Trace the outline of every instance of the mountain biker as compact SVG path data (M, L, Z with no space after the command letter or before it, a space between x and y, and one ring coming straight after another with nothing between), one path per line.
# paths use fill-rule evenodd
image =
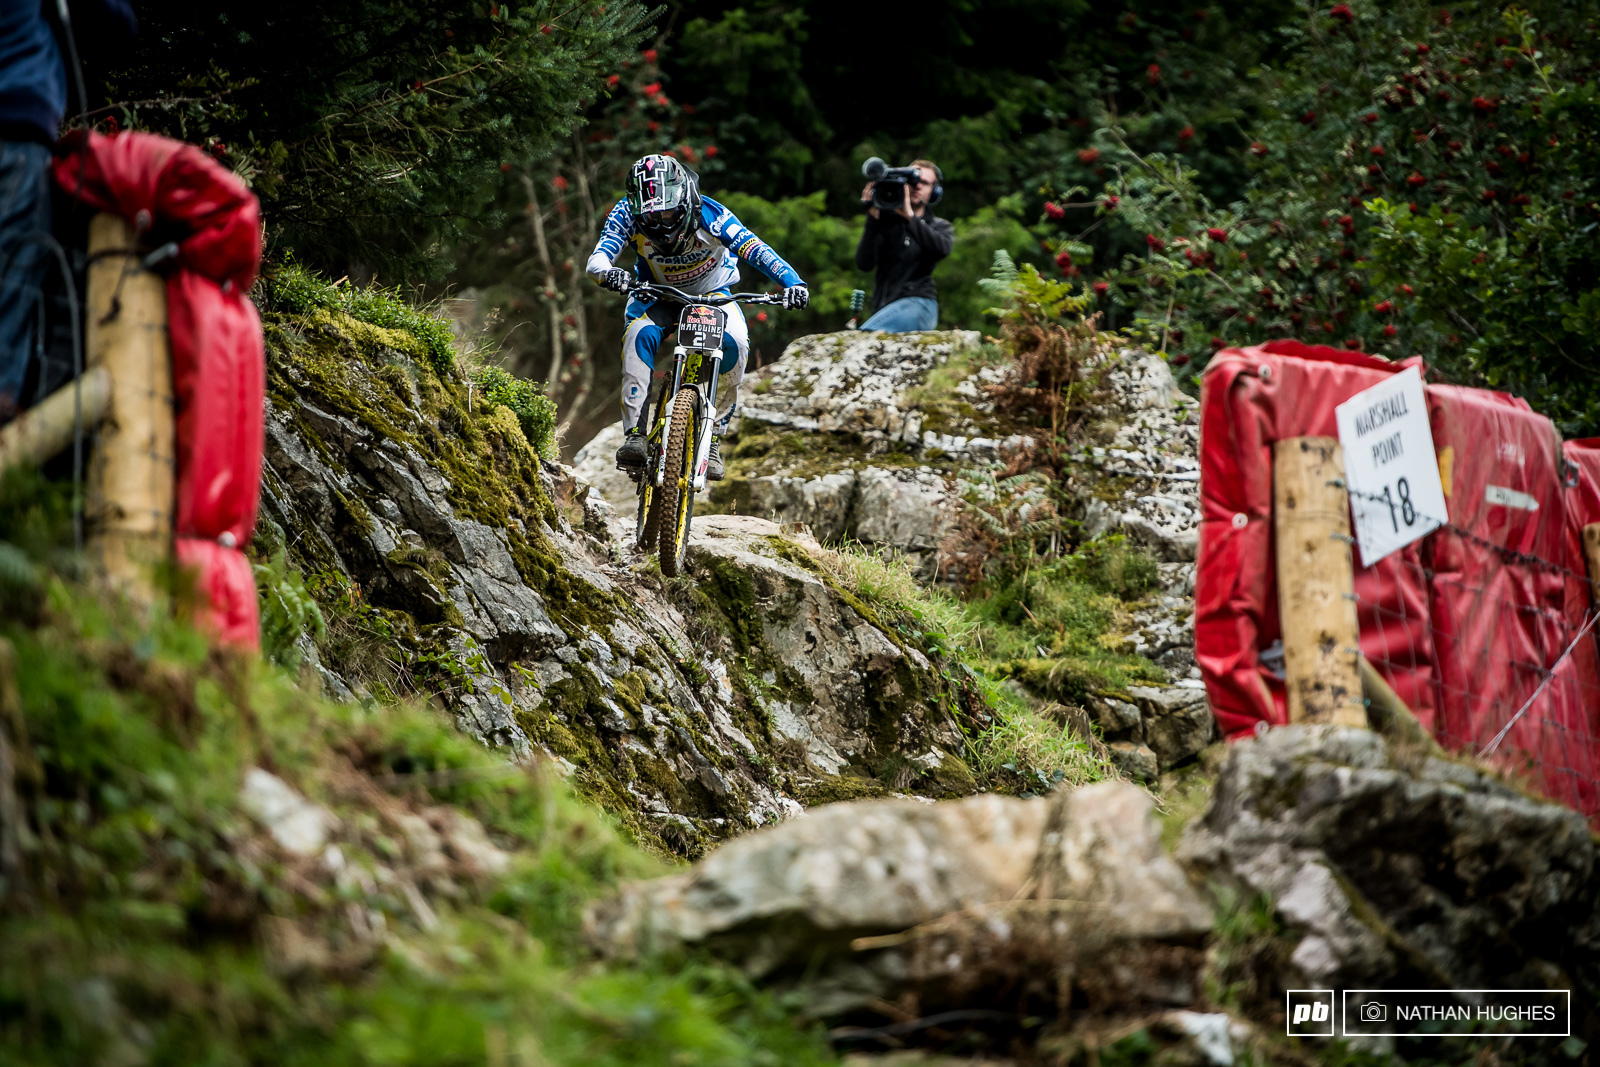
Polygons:
M629 271L614 266L625 245L632 243L637 255L633 276L643 278L647 266L652 280L696 295L727 294L739 278L739 259L744 259L782 287L783 307L798 310L808 306L809 290L795 270L724 207L699 192L698 177L672 157L653 153L638 160L628 174L626 196L611 209L585 270L604 288L625 293L633 283ZM622 403L625 437L615 457L619 470L642 470L647 463L646 430L640 422L663 332L676 325L681 303L632 296L624 312ZM706 474L708 480L720 480L724 473L718 440L727 430L749 349L748 328L739 305L729 303L723 340L717 415Z

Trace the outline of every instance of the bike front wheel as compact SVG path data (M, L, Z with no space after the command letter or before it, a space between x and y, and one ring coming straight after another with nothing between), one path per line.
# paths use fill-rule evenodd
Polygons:
M664 478L660 493L659 554L662 575L672 577L679 574L685 557L694 505L693 468L697 449L698 411L699 394L694 388L686 386L679 391L673 401L668 427L664 464Z

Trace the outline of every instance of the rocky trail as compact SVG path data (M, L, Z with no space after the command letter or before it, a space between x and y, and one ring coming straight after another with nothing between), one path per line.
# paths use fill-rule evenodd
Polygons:
M430 693L467 733L516 761L544 760L651 850L696 861L664 877L632 882L587 909L585 943L617 967L693 950L728 962L868 1062L908 1046L979 1056L962 1062L1115 1062L1129 1040L1167 1063L1310 1062L1311 1052L1282 1040L1282 989L1340 984L1541 984L1595 990L1600 947L1595 842L1577 814L1530 798L1474 767L1372 732L1296 726L1222 746L1193 663L1191 613L1198 483L1194 410L1158 357L1134 351L1109 354L1081 445L1067 457L1068 519L1089 539L1116 535L1153 561L1150 587L1117 603L1097 641L1140 673L1063 704L1050 649L982 669L892 598L867 593L841 561L878 553L935 587L961 543L952 533L974 508L1024 521L1043 497L994 473L1029 435L990 402L1005 365L976 335L812 336L753 376L723 482L695 522L688 577L667 581L631 546L632 486L609 469L615 433L603 432L568 467L536 459L505 408L472 407L469 393L422 370L403 339L331 320L274 324L266 515L313 588L342 597L321 640L302 639L302 678L343 699L374 704ZM1011 713L997 692L1070 736L1088 761L1064 783L977 755Z
M1031 441L1026 424L998 415L984 388L1002 381L1007 370L975 333L930 333L913 337L838 334L801 338L781 359L749 376L741 405L742 424L726 448L730 476L710 492L710 508L804 527L826 544L859 543L906 560L924 581L938 582L964 495L992 502L995 489L974 478ZM1114 356L1105 376L1106 393L1089 430L1096 443L1072 455L1068 487L1084 537L1121 533L1157 560L1160 588L1131 608L1111 643L1119 650L1153 660L1163 684L1133 685L1089 700L1087 709L1116 766L1128 776L1145 781L1197 754L1215 736L1193 658L1192 593L1198 510L1198 438L1194 401L1178 390L1163 360L1131 349ZM619 509L632 516L632 485L610 463L620 436L620 423L599 434L574 457L575 472Z

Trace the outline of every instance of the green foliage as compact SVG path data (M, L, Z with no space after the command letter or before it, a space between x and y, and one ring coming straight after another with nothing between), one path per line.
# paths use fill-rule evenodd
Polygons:
M474 382L484 403L504 405L516 415L524 435L539 457L553 461L558 458L555 436L557 414L554 402L546 395L544 385L515 377L500 367L483 367L474 376Z
M387 329L400 330L412 336L424 348L426 360L440 376L451 376L456 370L456 357L450 323L440 316L416 307L403 298L397 289L357 286L345 280L331 284L293 261L277 267L263 277L265 303L268 308L304 315L318 309L341 311L362 322Z
M1526 11L1471 6L1450 11L1411 0L1381 7L1354 4L1349 20L1323 12L1286 32L1295 49L1291 63L1258 79L1266 102L1252 136L1253 179L1241 198L1225 207L1201 188L1195 173L1178 155L1136 152L1124 124L1110 120L1101 138L1118 173L1098 197L1097 224L1124 232L1139 248L1102 275L1109 303L1132 313L1134 331L1197 367L1214 348L1288 335L1398 357L1419 353L1450 379L1522 393L1571 432L1600 426L1600 396L1586 356L1600 340L1600 192L1600 102L1588 47L1598 9L1593 3L1534 4Z
M329 4L292 1L221 8L189 2L141 7L139 39L109 70L110 97L123 127L151 129L202 144L255 185L272 235L315 266L338 271L357 263L369 270L438 272L442 240L459 235L461 223L490 211L504 161L534 158L565 137L582 117L581 100L592 99L602 75L642 33L648 14L636 0L574 5L548 0L506 4L430 0L399 5L373 0Z
M731 192L716 197L791 264L812 289L811 306L803 313L773 313L764 321L750 321L752 346L761 345L767 350L779 350L786 339L800 334L840 329L849 317L850 290L870 287L869 276L855 270L854 253L860 234L859 221L826 215L825 195L819 191L807 196L773 201L749 193ZM752 270L745 268L752 281L765 281Z
M938 651L949 652L961 649L972 638L975 625L958 603L946 594L923 584L903 556L884 557L860 545L847 545L818 555L819 562L839 582L894 623Z
M1060 785L1071 788L1112 777L1115 772L1095 756L1087 743L1062 722L1056 721L985 672L979 671L973 675L996 721L969 743L969 758L982 773L994 777L1005 771L1020 775L1032 792L1046 793Z
M303 660L297 644L306 634L320 640L326 633L326 624L317 601L306 588L301 573L287 564L285 547L280 543L267 562L254 564L253 569L260 602L260 633L262 656L270 662L294 672Z

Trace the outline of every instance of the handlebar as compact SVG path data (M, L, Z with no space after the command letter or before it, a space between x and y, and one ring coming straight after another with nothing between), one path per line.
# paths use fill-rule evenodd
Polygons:
M669 286L655 283L639 282L626 290L626 295L665 296L685 303L718 306L734 303L763 304L782 304L782 294L763 293L703 294L690 294Z

